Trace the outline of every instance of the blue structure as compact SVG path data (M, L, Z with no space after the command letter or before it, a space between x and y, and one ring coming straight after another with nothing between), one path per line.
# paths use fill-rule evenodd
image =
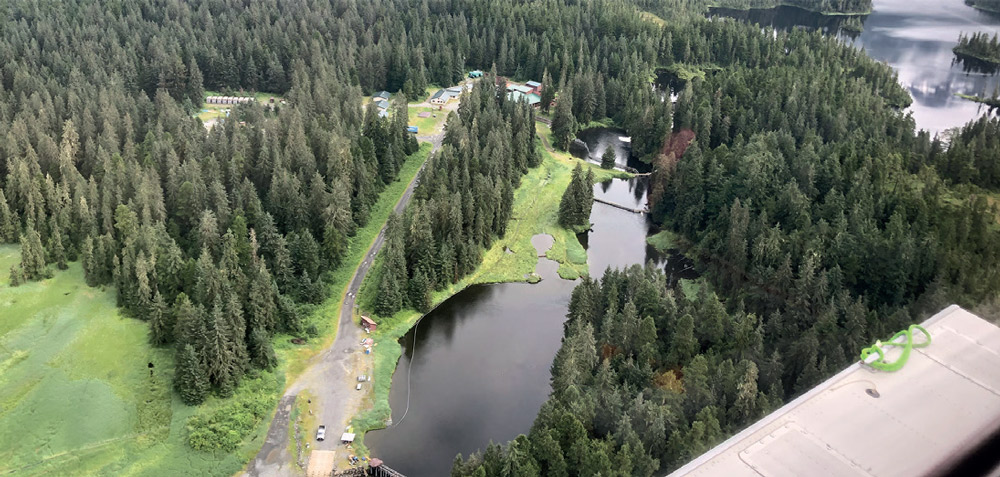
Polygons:
M468 77L471 78L479 78L483 76L483 72L480 70L474 70L469 73Z
M408 125L407 130L409 133L414 133L414 134L418 133L418 127L416 126L409 126Z

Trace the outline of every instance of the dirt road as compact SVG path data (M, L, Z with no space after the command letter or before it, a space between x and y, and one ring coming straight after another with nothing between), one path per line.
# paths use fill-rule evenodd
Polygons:
M298 394L307 389L314 398L311 408L316 410L318 423L327 426L327 440L320 442L314 439L315 429L305 429L312 450L331 451L341 450L340 437L353 415L361 406L364 393L356 390L357 376L361 374L370 374L372 367L372 356L363 354L360 342L367 334L352 321L356 296L375 256L384 244L386 230L384 226L356 270L350 283L340 311L337 335L332 345L318 354L303 373L287 390L270 425L265 443L253 461L249 464L246 475L263 477L300 475L303 471L294 465L294 457L288 450L289 412ZM402 213L410 200L424 166L407 187L394 208L394 213ZM442 133L431 136L418 136L419 141L432 143L432 154L440 148L443 137Z

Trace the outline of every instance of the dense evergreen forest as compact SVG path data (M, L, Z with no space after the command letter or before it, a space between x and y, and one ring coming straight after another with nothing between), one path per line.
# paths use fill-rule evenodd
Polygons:
M45 277L48 265L81 260L88 284L115 286L121 308L150 324L154 344L176 347L178 389L185 402L198 403L211 391L227 397L244 372L276 364L270 338L276 333L308 334L303 315L326 296L325 273L338 265L350 236L367 221L371 205L417 143L405 133L405 114L383 119L362 107L364 95L380 89L422 94L427 84L451 85L472 68L494 71L462 100L458 115L449 117L440 154L431 158L408 214L390 221L377 312L386 315L404 306L426 309L429 294L476 268L480 252L507 228L513 191L526 169L538 164L533 111L493 86L493 74L544 83L543 105L555 98L554 139L564 148L580 125L608 118L632 133L634 154L654 164L652 208L656 221L684 236L712 286L692 297L668 290L661 272L638 267L583 281L573 295L564 342L553 365L553 393L529 434L456 463L455 475L645 475L675 466L851 361L861 346L948 302L974 304L992 298L1000 287L1000 241L989 201L954 184L997 189L997 120L976 120L945 143L915 131L912 119L898 111L911 101L889 67L816 32L782 32L686 13L695 2L574 0L516 1L304 0L299 2L218 0L109 2L80 0L52 3L25 0L0 5L0 242L21 243L22 263L10 271L13 283ZM288 101L276 110L255 105L236 106L229 119L209 130L193 117L207 91L268 91ZM654 67L706 67L681 90L676 108L649 85ZM862 8L869 2L819 2L810 5L834 9ZM578 200L565 208L575 224L586 214ZM665 19L661 24L642 16L636 5Z
M958 43L953 49L955 54L974 58L995 65L1000 64L1000 44L996 33L992 37L987 33L977 33L970 35L961 34Z
M508 101L504 85L497 85L494 74L487 74L471 92L462 96L458 115L449 115L441 152L430 159L404 218L395 218L390 222L374 311L382 316L390 316L406 306L426 312L431 305L430 293L454 283L479 266L482 251L505 232L511 216L514 190L529 167L537 167L541 159L535 146L534 112L525 102Z
M552 392L529 434L455 462L452 475L647 475L679 466L749 422L852 362L860 348L953 301L969 306L995 298L1000 285L1000 243L995 212L984 196L955 188L938 163L960 164L968 181L988 181L992 174L974 178L976 168L995 169L994 154L973 153L994 145L995 121L983 120L964 129L950 149L921 131L899 109L911 101L890 70L854 49L815 32L762 30L721 19L708 21L675 13L660 33L657 64L713 65L706 75L687 82L674 108L670 135L658 136L660 147L642 157L654 163L651 198L654 219L682 235L716 293L704 289L692 298L667 289L662 273L652 270L607 271L601 281L586 280L575 289L562 347L553 365Z
M362 114L359 88L350 84L348 71L333 64L336 49L353 33L323 41L304 41L312 35L295 32L309 24L335 34L334 25L315 25L323 18L339 18L328 4L324 10L295 9L281 16L279 4L258 3L250 10L215 1L165 5L154 2L106 5L83 1L54 4L5 3L0 74L0 240L22 243L22 264L10 271L12 284L45 276L45 263L81 260L89 285L115 285L119 305L135 317L149 321L153 344L176 343L178 354L176 385L186 403L199 403L210 389L228 396L244 371L276 364L269 337L277 331L303 334L302 304L316 303L326 296L321 273L336 266L354 229L365 222L370 205L417 143L405 133L405 114L388 120ZM208 131L189 114L202 103L205 87L223 90L262 89L283 95L291 105L275 111L259 106L237 106L228 120Z
M715 0L708 3L714 6L737 9L763 9L781 6L792 6L815 12L845 14L866 14L872 11L872 0Z
M972 184L994 192L1000 191L1000 118L984 116L956 130L946 142L938 138L932 141L930 147L925 150L926 155L923 159L937 170L941 177L954 184Z

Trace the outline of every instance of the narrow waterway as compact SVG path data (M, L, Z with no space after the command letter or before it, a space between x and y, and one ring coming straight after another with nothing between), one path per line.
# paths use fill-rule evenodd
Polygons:
M977 32L1000 33L1000 15L982 12L964 4L963 0L874 0L872 14L860 18L864 28L860 34L844 31L839 28L845 17L827 16L791 7L761 10L738 11L726 9L713 9L711 13L783 29L799 27L820 29L862 49L874 59L886 62L897 71L901 85L908 90L914 100L908 111L912 113L918 128L938 133L950 128L960 126L986 112L984 105L960 98L956 94L991 96L1000 83L995 71L988 71L957 61L952 49L957 44L959 34Z
M455 454L469 455L493 442L502 443L528 431L550 390L550 364L560 345L567 306L575 282L558 278L558 263L542 258L536 267L543 280L537 284L516 283L473 286L451 298L421 320L418 325L402 338L403 352L394 376L390 399L395 426L368 434L365 439L374 456L383 459L387 464L411 477L448 475ZM593 231L580 236L588 250L590 271L597 276L607 267L622 267L652 261L660 266L681 266L682 258L663 257L644 242L650 227L646 215L631 213L595 202L592 212ZM635 206L646 204L646 179L641 179L617 180L595 185L595 196ZM533 242L540 251L548 248L552 237L536 236ZM407 407L407 397L410 405L404 420L399 421Z

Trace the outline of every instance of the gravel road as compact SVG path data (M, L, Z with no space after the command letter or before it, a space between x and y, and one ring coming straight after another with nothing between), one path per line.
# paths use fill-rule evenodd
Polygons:
M364 394L355 389L357 375L370 373L372 366L372 355L364 355L359 344L365 332L352 322L356 296L375 256L384 244L386 230L384 225L362 262L357 268L349 286L340 311L337 335L332 345L318 354L299 378L289 387L279 403L278 409L268 430L266 441L244 475L267 477L287 476L301 474L294 464L294 457L288 451L289 413L297 395L307 389L315 401L312 407L318 410L318 423L327 425L327 440L320 442L310 439L313 450L334 450L343 449L339 437L356 411L360 408ZM408 186L394 208L394 212L402 213L412 196L424 166ZM440 148L443 138L442 133L431 136L418 136L419 141L432 143L432 154ZM306 429L307 434L315 433L315 429Z

